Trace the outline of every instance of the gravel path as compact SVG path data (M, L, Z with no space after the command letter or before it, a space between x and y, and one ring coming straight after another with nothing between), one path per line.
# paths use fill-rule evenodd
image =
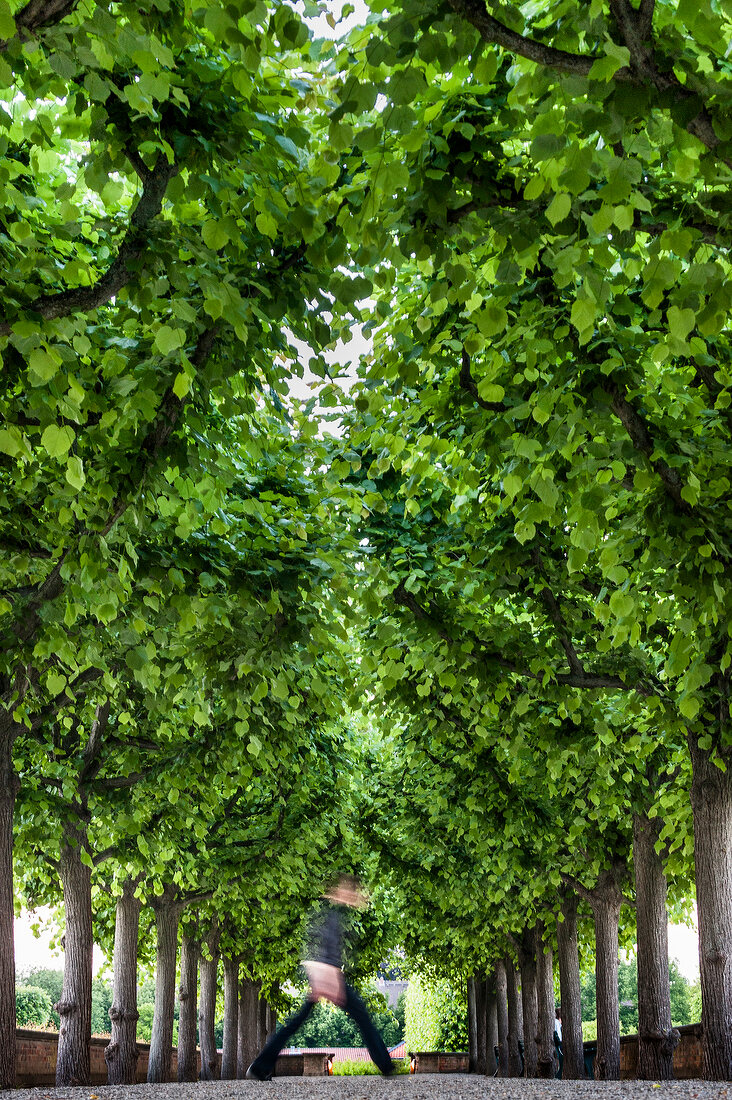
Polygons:
M375 1076L347 1077L281 1077L265 1083L238 1081L180 1084L120 1086L94 1086L82 1089L62 1089L40 1088L16 1090L8 1094L8 1100L395 1100L524 1100L646 1100L732 1100L732 1083L693 1080L656 1083L635 1081L609 1082L573 1082L526 1080L502 1080L455 1074L398 1075L388 1080Z

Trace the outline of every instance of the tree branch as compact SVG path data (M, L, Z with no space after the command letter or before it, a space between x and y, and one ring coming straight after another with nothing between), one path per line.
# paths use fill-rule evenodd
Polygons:
M121 789L131 788L155 771L155 767L151 767L139 772L130 773L128 776L106 777L96 780L95 786L104 790Z
M128 283L132 276L131 264L143 253L148 241L149 224L160 212L168 183L179 170L179 165L170 165L164 155L160 155L154 169L149 170L136 153L128 151L128 157L143 181L142 191L115 259L102 277L93 286L76 288L38 297L24 308L47 320L62 317L77 312L88 312L106 303ZM11 333L14 321L6 321L0 325L0 335Z
M578 880L564 872L560 872L562 880L576 892L581 897L590 903L594 900L595 892L587 888Z
M639 32L645 42L649 40L652 34L652 27L655 4L655 0L641 0L638 11L637 20Z
M511 52L546 67L550 67L569 74L587 76L594 62L594 57L574 54L551 47L513 31L490 15L486 9L485 0L448 0L451 8L474 26L484 41L499 45Z
M644 419L630 403L618 387L605 386L605 391L610 398L612 410L624 426L635 448L647 457L652 467L661 480L667 493L671 498L679 511L686 515L690 514L690 507L680 494L684 484L678 472L667 464L665 460L660 458L652 459L656 446Z
M44 27L56 24L61 21L74 10L77 4L77 0L30 0L15 16L16 34L8 39L0 40L0 52L4 52L16 36L24 40L32 36Z
M575 54L546 45L512 30L487 13L485 0L447 0L454 11L473 25L484 41L498 45L539 65L572 75L587 77L596 59L592 56ZM648 23L649 6L652 19L652 4L646 4L644 10L644 22L636 18L636 13L626 0L611 0L611 9L631 55L631 65L620 68L613 76L613 81L640 86L649 84L660 92L672 90L677 100L697 100L697 94L683 85L673 73L670 66L668 72L660 71L651 51L644 45L647 35L641 33L641 28ZM720 144L707 109L703 108L685 127L709 149L713 150Z
M539 548L535 547L532 551L532 558L536 567L544 582L541 595L549 611L550 617L557 628L558 637L567 657L568 663L573 675L585 678L585 671L574 646L570 638L566 622L562 614L558 600L552 591L543 568Z
M98 755L104 733L107 727L110 711L111 701L108 697L104 702L97 706L87 743L82 754L83 765L79 777L78 785L80 789L94 779L102 765L102 762Z
M606 688L627 691L635 691L644 696L654 693L654 689L641 681L635 684L628 684L617 675L588 673L582 670L578 672L573 671L567 674L555 674L554 678L557 684L588 689L597 689ZM456 645L456 640L444 627L434 613L423 607L415 597L400 583L394 591L393 595L396 602L412 611L416 618L429 624L439 637L451 645ZM485 662L490 662L524 679L540 679L538 675L503 657L499 652L489 649L473 634L471 638L477 648L473 652Z
M482 408L488 411L503 413L505 409L501 403L488 402L481 397L474 379L471 372L471 358L467 352L463 347L462 352L461 370L459 376L459 381L462 388L469 393L475 402Z
M101 678L104 674L103 670L94 667L90 667L82 672L72 681L68 682L64 690L55 697L48 706L43 709L39 714L35 715L31 721L30 731L35 732L48 720L56 716L63 707L72 703L76 700L78 689Z

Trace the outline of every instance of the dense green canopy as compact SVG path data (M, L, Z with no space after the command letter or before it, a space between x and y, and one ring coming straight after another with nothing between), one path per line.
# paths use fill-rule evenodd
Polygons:
M336 867L359 869L374 891L360 972L373 971L391 946L446 973L478 974L514 951L529 926L552 927L569 890L587 917L612 893L624 943L641 933L638 828L652 828L671 908L687 912L695 887L699 906L706 1075L732 1078L732 920L730 687L732 586L729 187L732 165L730 17L719 4L614 0L500 4L466 0L344 9L350 30L323 4L256 0L87 4L0 4L1 373L0 392L0 860L0 1049L12 1028L12 872L18 901L56 903L86 882L98 937L112 950L114 900L127 888L152 907L188 905L183 930L219 917L222 948L269 990L294 971L304 910ZM14 1072L0 1054L0 1084Z

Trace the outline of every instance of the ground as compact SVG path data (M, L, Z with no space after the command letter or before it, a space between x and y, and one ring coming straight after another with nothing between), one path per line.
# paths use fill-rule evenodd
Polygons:
M264 1083L243 1081L203 1082L184 1084L117 1086L94 1086L82 1089L21 1089L8 1094L13 1100L395 1100L496 1100L582 1100L682 1100L732 1100L732 1084L723 1082L675 1081L658 1083L637 1081L605 1082L584 1081L580 1082L509 1080L452 1074L425 1075L402 1075L388 1080L375 1076L325 1078L317 1077L283 1077Z

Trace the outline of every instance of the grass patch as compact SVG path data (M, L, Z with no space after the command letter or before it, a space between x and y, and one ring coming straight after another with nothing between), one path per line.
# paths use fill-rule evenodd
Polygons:
M348 1060L346 1061L334 1061L333 1066L333 1076L379 1075L380 1071L372 1061ZM409 1072L409 1059L392 1059L392 1063L395 1068L395 1072L400 1074Z

